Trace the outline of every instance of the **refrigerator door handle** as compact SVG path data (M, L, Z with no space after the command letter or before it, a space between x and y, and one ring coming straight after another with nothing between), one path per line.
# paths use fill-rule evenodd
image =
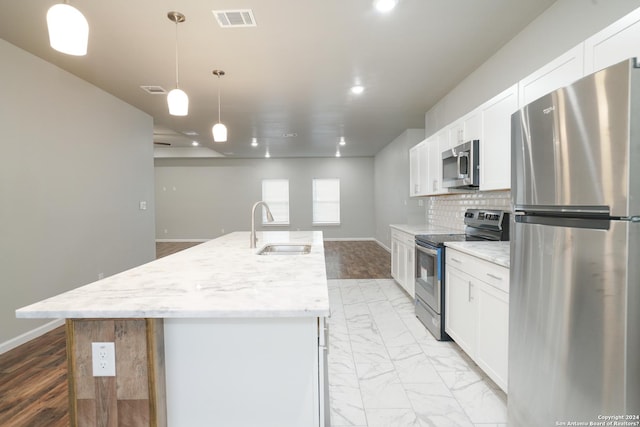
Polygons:
M543 214L546 216L557 216L580 217L609 217L610 213L610 209L609 206L568 206L546 205L514 205L514 215L535 214Z
M536 224L538 225L588 229L609 230L611 227L611 218L566 217L560 216L529 215L525 214L526 215L516 215L514 219L516 223Z

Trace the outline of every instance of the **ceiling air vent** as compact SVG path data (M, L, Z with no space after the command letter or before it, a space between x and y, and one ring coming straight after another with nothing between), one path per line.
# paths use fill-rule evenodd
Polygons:
M143 85L139 87L148 93L156 95L162 94L166 94L167 93L165 89L159 86L146 86Z
M238 9L236 10L214 10L212 11L217 21L222 28L254 27L257 25L251 9Z

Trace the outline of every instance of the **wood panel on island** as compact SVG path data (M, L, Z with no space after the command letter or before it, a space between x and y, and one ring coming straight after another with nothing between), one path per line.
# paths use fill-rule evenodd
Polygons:
M70 411L70 426L100 426L109 427L138 426L167 427L165 392L164 347L163 319L66 319L67 339L68 372ZM115 376L94 376L92 360L92 342L112 342L118 350L115 354Z

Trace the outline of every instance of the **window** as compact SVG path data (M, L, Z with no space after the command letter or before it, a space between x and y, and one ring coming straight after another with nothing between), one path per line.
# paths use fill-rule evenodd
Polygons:
M262 182L262 200L267 203L274 218L274 222L268 222L266 216L266 209L262 208L262 221L263 225L289 225L289 184L288 179L264 179Z
M340 224L340 179L313 179L313 224Z

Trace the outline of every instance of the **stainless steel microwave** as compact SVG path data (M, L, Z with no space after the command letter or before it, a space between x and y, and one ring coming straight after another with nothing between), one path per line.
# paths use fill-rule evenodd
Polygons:
M442 187L447 188L478 189L479 185L479 140L472 140L447 150L442 153Z

